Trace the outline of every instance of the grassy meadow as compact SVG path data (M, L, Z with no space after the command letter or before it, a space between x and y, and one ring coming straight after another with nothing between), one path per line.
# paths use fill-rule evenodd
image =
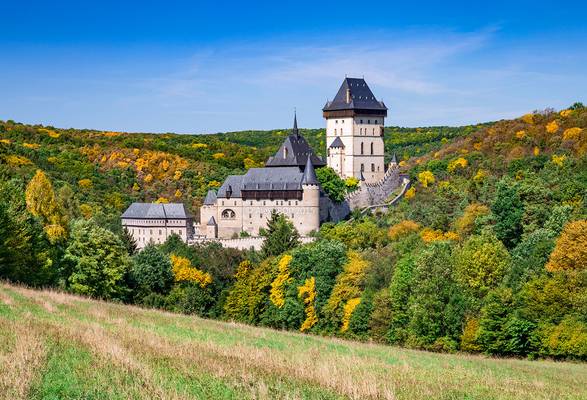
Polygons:
M486 358L481 356L440 354L272 330L90 300L52 291L37 291L0 283L0 399L244 399L248 398L321 399L587 399L587 365L579 363Z

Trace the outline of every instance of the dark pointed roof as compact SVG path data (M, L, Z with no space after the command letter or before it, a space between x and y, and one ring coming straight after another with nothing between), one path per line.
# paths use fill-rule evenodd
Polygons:
M364 79L360 78L345 78L342 84L333 100L326 103L323 109L324 112L332 111L353 110L359 112L363 111L371 114L375 113L387 116L387 108L383 102L377 100Z
M330 148L343 148L345 147L344 144L340 138L340 137L337 136L334 140L329 147Z
M394 152L392 157L391 162L397 164L397 160L396 153Z
M318 181L313 165L308 157L307 161L302 179L302 185L318 185Z
M215 216L211 216L207 224L209 226L213 226L217 225L216 221L214 217Z
M302 169L306 164L306 160L310 157L313 165L316 167L321 167L327 165L322 158L316 155L306 140L299 132L297 125L297 116L294 115L294 125L292 131L286 138L281 146L274 156L269 158L266 163L266 167L275 167L296 166Z
M216 201L217 197L217 195L215 191L211 189L208 191L203 203L205 205L214 205Z

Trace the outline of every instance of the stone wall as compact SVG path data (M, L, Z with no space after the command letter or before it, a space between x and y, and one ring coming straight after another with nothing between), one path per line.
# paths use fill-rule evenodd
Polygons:
M220 239L201 237L197 237L187 243L189 244L204 243L214 242L219 243L224 247L229 248L233 248L241 250L247 250L252 248L256 250L260 250L264 241L264 237L251 237L228 239ZM303 244L310 243L316 240L314 237L301 237L299 241Z
M367 183L361 181L360 186L356 191L349 194L345 200L348 204L350 210L366 208L373 205L385 203L388 198L394 190L400 186L402 182L399 171L399 167L395 164L390 164L383 178L379 181L375 183Z

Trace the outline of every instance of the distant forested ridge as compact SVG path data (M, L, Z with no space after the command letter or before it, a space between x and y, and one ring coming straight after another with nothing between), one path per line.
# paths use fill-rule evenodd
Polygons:
M276 215L267 233L267 246L259 252L224 249L217 245L187 246L174 236L162 246L149 246L138 254L132 240L122 231L117 217L131 201L183 201L195 211L207 189L219 186L225 176L262 164L277 148L288 131L238 132L211 135L133 134L24 125L8 121L0 123L0 278L36 286L55 286L76 293L186 313L294 330L376 341L436 351L459 351L506 356L587 359L587 109L580 102L566 109L537 111L516 119L464 127L386 128L386 156L396 153L402 171L410 176L413 184L399 204L387 213L356 217L352 221L322 225L314 243L300 246L287 219ZM324 130L302 130L314 149L324 154Z

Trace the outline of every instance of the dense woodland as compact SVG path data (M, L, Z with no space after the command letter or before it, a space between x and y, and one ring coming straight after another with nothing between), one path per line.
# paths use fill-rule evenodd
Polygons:
M402 201L390 212L322 226L314 243L300 246L291 223L281 215L273 214L261 252L224 249L218 245L187 246L174 236L161 246L149 246L139 253L120 225L119 214L133 201L183 201L195 211L208 189L218 187L226 175L240 173L263 162L279 145L288 131L222 133L211 135L136 134L67 129L0 122L0 278L33 286L49 286L84 295L203 316L300 331L374 341L436 351L464 351L506 356L587 359L587 109L578 103L563 111L546 110L525 115L517 119L466 127L386 128L386 150L389 157L396 151L402 169L411 176L413 184ZM324 150L324 130L301 130L316 151Z

